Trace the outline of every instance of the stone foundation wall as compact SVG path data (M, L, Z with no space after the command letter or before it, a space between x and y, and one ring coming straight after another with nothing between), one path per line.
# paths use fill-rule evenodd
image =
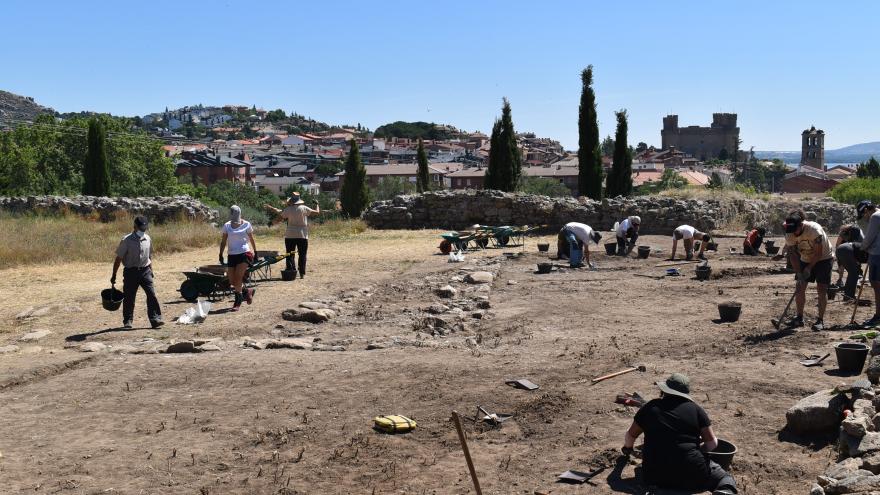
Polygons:
M188 196L137 198L117 198L86 196L67 197L57 196L30 196L28 197L0 197L0 210L17 214L30 213L38 213L53 214L68 213L86 216L95 216L104 221L112 220L119 213L147 216L151 222L158 223L183 218L208 222L217 221L217 211Z
M606 199L599 201L569 198L553 198L486 190L470 191L442 191L396 197L392 200L372 203L362 218L374 229L418 229L422 228L463 229L477 223L488 225L547 225L552 231L571 221L582 222L600 230L610 230L615 223L630 215L639 215L642 219L641 233L646 234L669 234L672 229L682 224L689 224L703 231L739 231L751 226L764 225L771 233L780 234L782 222L788 211L801 207L810 219L818 221L830 235L835 235L841 226L854 220L855 208L826 199L799 201L776 200L772 201L727 199L712 200L680 199L656 196Z

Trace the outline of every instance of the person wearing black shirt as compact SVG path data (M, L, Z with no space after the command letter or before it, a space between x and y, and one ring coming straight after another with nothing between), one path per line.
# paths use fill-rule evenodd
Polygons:
M716 463L710 460L706 453L716 448L718 441L711 427L711 422L705 411L693 401L689 394L689 377L674 372L665 382L656 382L662 393L660 398L652 400L640 409L626 434L622 451L626 455L630 455L637 437L644 433L645 437L642 453L642 464L643 480L646 485L670 489L693 490L711 490L713 495L730 495L738 493L734 479Z

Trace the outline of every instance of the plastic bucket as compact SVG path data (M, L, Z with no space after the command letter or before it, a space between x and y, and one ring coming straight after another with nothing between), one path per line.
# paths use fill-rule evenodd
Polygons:
M698 266L695 270L695 274L697 279L703 281L708 280L711 274L711 267L707 266Z
M548 252L550 244L548 243L537 243L537 248L539 252Z
M115 288L104 289L101 292L102 305L105 310L112 311L118 310L122 303L124 297L123 293Z
M297 274L296 270L281 270L281 277L283 281L292 281L296 279Z
M835 345L835 351L839 370L854 373L860 373L864 365L869 349L867 345L860 343L840 343Z
M718 244L715 242L708 242L706 246L706 250L709 251L717 251Z
M606 254L609 255L615 255L616 253L617 248L617 244L618 243L615 242L611 243L607 243L603 246L605 246Z
M833 287L828 287L827 290L827 299L829 300L833 300L835 299L839 289L839 288L835 286Z
M775 243L775 241L773 240L768 240L764 241L765 246L770 247L774 247Z
M709 458L721 466L724 470L728 470L737 451L737 447L732 443L718 438L718 445L715 450L708 453Z
M537 265L537 269L538 273L542 274L546 274L551 272L553 267L553 263L538 263Z
M639 246L637 251L638 255L638 258L643 259L647 259L649 256L651 252L651 247L647 246Z
M741 303L735 302L726 302L718 304L719 316L722 321L729 322L734 322L738 320L741 314Z
M769 245L769 244L765 246L765 248L766 252L771 255L775 255L779 252L780 248L777 246Z

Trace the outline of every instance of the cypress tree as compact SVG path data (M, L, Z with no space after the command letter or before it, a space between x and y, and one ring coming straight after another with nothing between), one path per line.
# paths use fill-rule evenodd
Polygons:
M632 153L627 143L627 136L628 130L627 115L625 109L615 113L617 120L617 126L615 139L612 170L607 179L606 188L606 197L626 196L630 195L633 189L632 178Z
M580 101L578 127L579 133L579 147L578 152L579 168L578 187L580 195L599 200L602 196L602 164L595 96L592 86L593 81L592 64L581 72L582 86L582 92Z
M501 120L495 120L490 141L489 162L485 177L484 185L485 189L495 189L503 191L514 191L518 184L522 170L521 157L516 140L509 101L504 97Z
M422 193L430 190L431 187L427 156L423 146L423 142L420 138L418 142L417 157L418 168L417 173L417 183L416 181L417 192Z
M366 182L366 171L362 163L357 143L352 138L350 151L345 166L345 173L341 187L340 198L342 211L350 217L359 217L369 202L369 191Z
M89 120L89 126L87 139L88 143L88 149L84 165L84 173L83 194L95 196L108 196L110 187L110 173L106 150L106 134L103 125L96 119Z

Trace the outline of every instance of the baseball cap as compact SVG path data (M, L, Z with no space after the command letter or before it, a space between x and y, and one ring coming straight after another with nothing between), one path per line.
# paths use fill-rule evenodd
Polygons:
M865 211L870 208L874 208L876 206L869 200L863 200L858 203L856 207L857 211L857 218L861 218Z

